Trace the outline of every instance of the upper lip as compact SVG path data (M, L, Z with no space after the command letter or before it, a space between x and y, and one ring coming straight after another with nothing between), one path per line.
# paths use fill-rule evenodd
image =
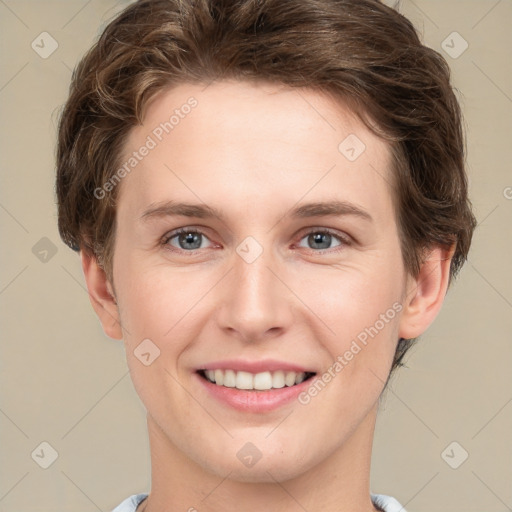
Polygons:
M255 374L267 371L276 371L280 370L297 372L298 373L303 372L316 373L315 371L298 364L270 359L258 360L251 361L242 359L231 359L229 360L221 360L208 363L202 366L197 370L203 370L230 369L236 371L244 371Z

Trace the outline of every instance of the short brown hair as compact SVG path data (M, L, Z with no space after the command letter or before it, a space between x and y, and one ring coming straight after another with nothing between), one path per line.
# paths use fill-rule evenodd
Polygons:
M422 44L412 23L397 11L376 0L138 0L113 19L73 72L69 96L61 115L58 135L56 188L59 232L64 242L75 250L84 250L96 256L111 281L113 276L112 260L115 235L117 186L104 199L97 199L93 192L112 177L119 165L121 152L130 129L143 121L146 104L156 93L183 83L205 83L220 79L263 80L295 87L312 88L328 94L349 106L372 131L389 142L393 164L393 198L404 266L411 275L417 277L425 249L436 245L456 247L450 269L450 284L466 259L476 221L471 211L465 169L465 144L460 107L450 83L450 67L439 53ZM413 340L399 339L392 370L398 366Z

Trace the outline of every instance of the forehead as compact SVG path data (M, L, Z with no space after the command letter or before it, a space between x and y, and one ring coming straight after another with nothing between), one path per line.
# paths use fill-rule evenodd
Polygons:
M262 207L291 206L303 197L312 200L349 195L356 202L363 202L378 214L390 208L390 155L388 145L375 135L347 108L325 95L309 89L294 89L277 84L222 81L210 85L182 84L170 90L160 92L147 106L143 124L132 129L127 139L121 159L121 166L131 159L134 164L120 184L118 208L133 216L139 215L151 204L175 198L217 206L231 207L238 212L244 211L257 200Z

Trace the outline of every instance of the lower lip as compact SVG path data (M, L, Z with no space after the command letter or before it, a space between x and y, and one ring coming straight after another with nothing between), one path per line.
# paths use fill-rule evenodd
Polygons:
M253 390L243 390L217 385L211 382L196 372L195 376L213 397L219 401L241 411L258 413L271 411L283 406L297 399L298 395L309 387L314 377L308 379L297 385L263 391Z

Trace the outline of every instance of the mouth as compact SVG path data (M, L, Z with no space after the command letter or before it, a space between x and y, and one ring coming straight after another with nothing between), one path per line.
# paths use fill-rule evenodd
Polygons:
M238 371L230 369L201 369L196 371L200 377L217 386L227 388L233 388L245 391L269 391L273 389L279 389L287 387L293 387L313 378L317 374L314 372L298 372L281 370L271 371L265 371L257 373L253 373L245 371Z

